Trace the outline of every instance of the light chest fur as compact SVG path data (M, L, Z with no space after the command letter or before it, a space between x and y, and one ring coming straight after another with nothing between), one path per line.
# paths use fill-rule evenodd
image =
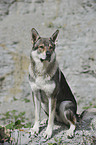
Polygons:
M48 72L52 71L50 72L52 73L48 73L47 71L48 67L50 64L50 62L42 63L40 60L39 56L38 56L36 51L33 51L32 54L31 54L33 58L35 63L35 67L32 68L32 67L31 63L29 67L29 72L31 76L33 79L33 81L29 81L32 91L34 92L38 90L41 90L45 92L47 96L50 96L53 92L56 86L55 82L51 80L51 78L53 75L53 73L55 73L57 69L57 65L58 64L54 65L53 69L51 68L52 69Z

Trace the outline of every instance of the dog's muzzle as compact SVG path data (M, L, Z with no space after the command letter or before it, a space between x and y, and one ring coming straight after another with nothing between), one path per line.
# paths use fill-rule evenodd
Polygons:
M46 58L44 59L41 58L41 60L40 58L41 62L45 61L49 61L49 63L51 59L51 55L50 51L47 51L46 54Z
M51 54L48 50L46 53L46 57L49 61L51 58Z

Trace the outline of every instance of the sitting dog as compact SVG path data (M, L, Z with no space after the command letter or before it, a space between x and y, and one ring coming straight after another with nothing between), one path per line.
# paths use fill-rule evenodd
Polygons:
M42 38L34 28L33 27L31 31L32 33L32 40L33 46L30 55L30 60L31 62L29 66L29 81L32 91L33 100L35 105L35 123L33 127L32 129L31 127L31 134L37 133L38 134L39 133L40 119L40 108L42 107L46 114L49 116L47 129L46 130L44 134L45 137L49 138L52 136L52 132L54 123L54 119L57 121L62 122L67 125L70 125L70 127L68 131L68 136L70 136L70 137L74 135L74 131L76 127L76 118L77 104L75 99L68 84L65 79L64 75L59 68L57 61L56 62L55 44L57 36L58 36L59 30L58 30L49 38Z

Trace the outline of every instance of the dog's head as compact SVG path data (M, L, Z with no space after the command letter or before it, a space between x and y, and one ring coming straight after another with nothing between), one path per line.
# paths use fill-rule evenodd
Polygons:
M55 48L55 42L59 32L59 30L55 30L57 31L49 38L44 38L40 37L39 33L38 33L33 27L31 31L32 33L32 40L33 46L32 51L36 51L40 60L42 61L40 62L49 61L50 63L51 59L52 54L53 55Z

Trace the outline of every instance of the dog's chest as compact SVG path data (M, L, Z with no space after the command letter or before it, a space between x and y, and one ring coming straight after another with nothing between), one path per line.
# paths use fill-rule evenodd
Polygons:
M49 76L44 77L46 78L38 76L35 81L37 89L37 90L41 90L45 92L47 96L51 95L53 92L56 86L54 81L51 81Z
M31 64L29 67L29 72L32 77L32 80L29 80L30 85L33 92L38 91L36 90L40 90L44 91L47 96L50 96L53 92L55 90L56 86L55 82L52 80L51 81L51 77L46 73L43 73L43 75L41 75L42 73L40 75L40 72L37 72L35 75L32 69L31 68Z
M42 63L38 57L38 56L36 52L32 52L32 56L34 60L35 64L33 68L31 68L31 64L29 68L29 73L30 73L34 80L33 82L30 82L31 87L33 91L40 90L44 91L46 94L48 96L53 93L54 89L55 89L56 85L54 81L52 81L50 76L47 72L47 68L49 64L49 63L46 62L46 64Z

